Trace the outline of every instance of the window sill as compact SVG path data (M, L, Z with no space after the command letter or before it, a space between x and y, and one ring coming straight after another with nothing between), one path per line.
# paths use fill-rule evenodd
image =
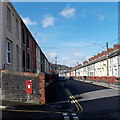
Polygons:
M12 30L8 27L7 28L12 34Z
M11 63L6 63L7 65L11 65Z
M27 46L23 43L21 44L25 47Z

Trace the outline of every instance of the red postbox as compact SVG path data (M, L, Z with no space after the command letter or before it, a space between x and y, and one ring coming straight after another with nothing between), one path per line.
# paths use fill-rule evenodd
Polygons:
M32 80L26 80L26 93L28 94L32 94Z

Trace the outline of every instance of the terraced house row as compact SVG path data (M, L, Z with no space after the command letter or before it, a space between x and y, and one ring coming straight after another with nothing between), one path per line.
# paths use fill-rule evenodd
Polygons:
M39 72L50 73L51 69L51 65L50 63L40 48L36 41L19 15L10 2L0 2L0 70L2 69L6 69L12 71L24 72L28 72L39 73Z
M120 78L120 44L116 44L112 47L114 48L108 48L108 51L103 51L92 57L88 59L89 60L82 63L84 64L80 64L72 68L64 73L63 76L69 77L70 76L74 76L75 78L82 79L86 79L100 81L112 83L117 82L119 82ZM107 58L108 55L108 60ZM110 81L107 81L108 80Z

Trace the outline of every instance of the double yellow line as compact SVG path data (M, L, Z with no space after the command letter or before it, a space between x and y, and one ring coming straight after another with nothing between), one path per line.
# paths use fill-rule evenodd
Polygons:
M74 104L76 107L78 112L80 112L84 109L82 107L72 94L69 90L70 89L66 89L67 94L68 94L72 104Z
M107 85L95 83L90 83L92 84L100 86L107 87L113 89L120 90L120 88L117 88Z
M89 81L87 81L79 80L82 82L88 83L100 86L107 87L113 89L120 90L119 86L118 88L116 87L103 84L100 84L96 82L93 82L93 83Z
M7 108L8 109L2 109L0 110L6 111L19 112L27 112L32 113L30 112L35 113L64 113L62 112L57 111L59 112L56 111L46 111L34 110L25 110L21 109L19 110L15 109L11 109Z

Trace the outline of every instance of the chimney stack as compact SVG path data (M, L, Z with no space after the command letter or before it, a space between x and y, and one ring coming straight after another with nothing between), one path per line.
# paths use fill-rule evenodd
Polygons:
M120 44L115 44L114 46L114 50L120 49Z

